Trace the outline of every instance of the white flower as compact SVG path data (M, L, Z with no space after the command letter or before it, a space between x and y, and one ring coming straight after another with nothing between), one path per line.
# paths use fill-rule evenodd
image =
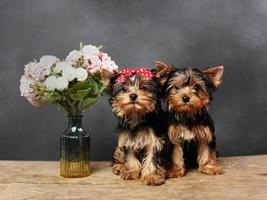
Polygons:
M49 75L50 73L51 66L55 63L59 61L61 61L55 56L49 55L45 55L40 58L40 63L44 69L44 73L45 75Z
M70 52L66 58L66 61L73 64L81 57L81 52L77 50L74 50Z
M49 76L45 81L44 83L48 90L53 91L56 89L57 81L57 80L56 76Z
M63 71L65 70L63 69L70 68L71 67L72 69L71 65L67 62L63 61L61 62L57 62L55 68L54 67L54 72L59 73Z
M90 57L93 57L91 56L96 55L100 53L99 49L95 46L91 45L85 45L82 49L82 55L83 55L85 59L90 59Z
M76 78L75 73L75 68L71 67L67 67L63 69L62 73L62 77L63 77L69 81L71 81L75 79Z
M40 63L42 63L44 65L50 65L54 63L59 61L59 59L55 56L49 55L45 55L40 58Z
M76 50L74 50L69 53L66 58L66 61L72 64L75 64L78 59L83 56L85 59L89 59L93 56L95 56L99 54L100 53L99 49L95 46L91 45L85 45L80 51Z
M84 68L78 68L74 70L75 74L75 79L76 77L78 81L83 81L87 79L88 73Z
M53 91L56 89L59 90L63 90L67 88L68 86L68 80L66 78L62 77L58 77L58 78L55 76L49 76L45 81L44 83L48 90Z
M59 90L63 90L67 88L68 87L68 83L69 83L67 79L63 77L58 77L56 80L56 89Z

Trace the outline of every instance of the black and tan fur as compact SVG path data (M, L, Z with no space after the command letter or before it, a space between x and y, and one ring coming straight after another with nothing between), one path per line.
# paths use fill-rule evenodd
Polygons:
M167 152L168 148L168 137L162 125L160 117L162 112L158 96L159 92L159 81L156 77L151 80L147 80L138 73L124 79L126 80L122 82L116 82L118 76L117 73L109 74L107 71L106 74L102 74L108 92L110 96L110 103L114 114L118 120L119 136L117 146L114 155L114 160L113 171L116 175L120 175L122 179L131 180L140 179L144 184L151 185L159 185L165 182L166 172L165 168L168 163L168 157Z
M184 175L186 167L198 166L200 172L207 174L223 174L223 169L218 165L217 158L217 154L215 146L214 124L208 112L209 105L212 99L212 95L220 84L223 72L223 66L214 67L201 71L197 69L187 68L179 69L167 64L158 61L156 62L157 70L157 76L164 87L164 99L168 114L168 135L170 140L173 145L172 160L172 165L168 172L168 177L179 177Z

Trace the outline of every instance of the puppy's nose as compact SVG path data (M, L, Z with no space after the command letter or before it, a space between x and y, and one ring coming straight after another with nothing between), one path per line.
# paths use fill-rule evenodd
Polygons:
M188 96L184 95L182 98L183 102L185 103L189 102L190 98Z
M131 94L130 95L130 99L133 101L137 99L137 94L133 93Z

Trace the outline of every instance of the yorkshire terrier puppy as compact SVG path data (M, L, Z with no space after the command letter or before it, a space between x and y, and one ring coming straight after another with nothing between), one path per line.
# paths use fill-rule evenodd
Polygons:
M171 168L167 171L167 176L171 178L183 176L185 173L185 168L198 166L200 172L211 175L223 174L223 169L218 165L217 158L217 153L215 147L215 143L214 126L213 121L208 113L208 109L212 99L213 94L222 81L222 77L224 68L221 66L208 68L203 71L196 69L187 68L179 69L167 64L157 61L156 60L157 71L156 75L164 87L164 100L168 114L168 134L170 142L173 144L172 161Z
M160 117L162 112L158 96L160 86L159 81L151 72L148 68L137 68L133 69L125 69L118 72L110 73L106 70L102 75L110 97L110 103L114 114L118 120L119 135L118 142L114 155L115 159L112 172L126 180L134 180L140 178L143 183L149 185L159 185L165 183L165 168L168 162L167 155L167 143L168 137L161 123Z

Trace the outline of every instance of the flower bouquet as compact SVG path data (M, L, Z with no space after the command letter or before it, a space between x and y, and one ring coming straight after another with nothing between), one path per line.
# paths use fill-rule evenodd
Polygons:
M39 62L35 60L25 65L24 74L21 78L20 83L20 87L21 95L25 97L33 106L38 107L48 102L56 105L66 112L69 118L69 125L67 129L61 136L61 149L60 153L61 169L61 175L65 177L81 177L90 175L89 161L90 151L90 136L82 127L82 112L95 103L104 93L105 86L102 84L101 73L102 69L112 72L117 70L118 68L114 61L105 53L101 51L101 47L80 44L80 50L72 50L63 61L54 56L46 55L40 58Z

